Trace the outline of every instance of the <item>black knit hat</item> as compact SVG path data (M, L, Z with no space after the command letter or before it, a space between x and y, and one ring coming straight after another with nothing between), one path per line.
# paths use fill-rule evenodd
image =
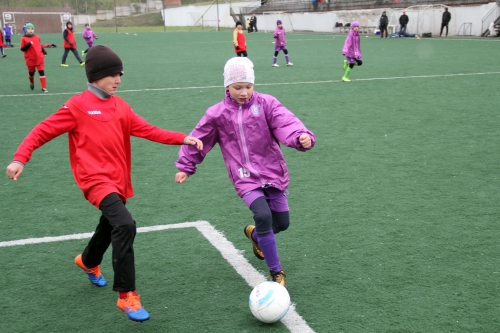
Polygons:
M122 62L118 55L108 47L104 45L97 45L90 48L87 53L85 60L85 68L87 77L89 82L93 82L103 78L107 76L111 76L117 74L123 74L123 67Z

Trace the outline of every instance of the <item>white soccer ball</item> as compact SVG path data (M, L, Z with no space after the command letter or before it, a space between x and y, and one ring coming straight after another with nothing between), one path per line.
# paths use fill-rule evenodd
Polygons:
M273 323L281 320L289 310L291 303L290 297L287 289L277 282L267 281L256 286L252 291L249 297L249 306L252 313L257 319L265 323Z

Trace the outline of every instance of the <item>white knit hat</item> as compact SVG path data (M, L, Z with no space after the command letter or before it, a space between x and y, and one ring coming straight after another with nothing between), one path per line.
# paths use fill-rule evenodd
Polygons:
M234 57L229 59L225 65L223 74L224 78L224 88L234 83L242 82L247 83L254 83L255 77L253 68L254 68L252 61L245 57Z

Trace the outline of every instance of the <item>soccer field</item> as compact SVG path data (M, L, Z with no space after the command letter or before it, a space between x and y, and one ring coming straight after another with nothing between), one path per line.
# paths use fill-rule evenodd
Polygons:
M500 39L460 38L398 39L362 38L363 65L352 70L349 83L341 82L344 35L288 33L288 47L294 67L286 67L282 52L278 57L279 68L271 68L274 46L271 34L247 34L248 57L255 63L256 91L273 95L300 118L317 137L316 146L306 154L283 147L291 175L289 194L291 227L276 237L294 308L284 322L271 325L258 322L248 309L248 297L254 284L268 276L265 263L256 258L242 228L252 222L252 215L231 186L218 146L213 149L195 174L182 185L173 182L178 148L134 138L132 142L134 197L126 204L140 229L135 242L138 292L152 319L140 325L130 321L116 307L116 294L111 289L90 287L87 277L72 261L84 248L101 214L86 201L73 179L68 158L67 135L60 136L35 152L18 182L3 178L0 201L1 332L212 332L216 333L291 332L499 332L499 219L500 71L497 60L500 49ZM226 60L234 55L231 31L180 33L100 33L97 43L109 46L122 57L125 74L118 92L143 118L160 127L189 133L208 108L224 98L222 70ZM37 73L34 91L30 90L18 36L12 40L16 47L5 51L8 56L0 60L0 158L6 168L20 142L37 123L56 111L69 97L87 88L85 72L71 53L68 57L69 68L61 68L62 35L41 35L42 43L57 43L44 60L49 94L41 94ZM101 267L109 283L113 277L110 248ZM85 44L78 38L79 52Z

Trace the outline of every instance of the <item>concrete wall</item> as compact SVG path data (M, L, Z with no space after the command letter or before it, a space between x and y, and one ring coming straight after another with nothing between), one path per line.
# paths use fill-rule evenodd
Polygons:
M334 33L339 33L344 31L334 27L336 22L347 23L356 20L363 26L372 28L365 29L364 33L373 33L373 29L378 26L378 22L383 9L374 10L355 10L351 11L311 12L284 14L272 14L258 15L258 27L260 31L274 31L276 20L281 19L287 31L304 31ZM248 2L230 4L226 3L212 6L185 6L177 8L169 8L163 10L166 26L181 26L192 27L198 19L203 15L203 25L209 27L217 27L217 13L220 27L227 28L234 28L235 22L230 13L231 6L236 15L240 13L240 8L248 8ZM455 7L449 7L452 19L449 25L449 35L467 35L480 36L482 32L482 20L489 11L496 6L496 2L482 5ZM408 27L408 33L421 34L425 32L431 32L435 35L439 34L441 23L442 9L438 8L430 11L409 7L407 11L410 21ZM387 14L390 18L390 30L394 31L400 28L398 22L402 9L386 9ZM488 21L486 27L490 26Z

